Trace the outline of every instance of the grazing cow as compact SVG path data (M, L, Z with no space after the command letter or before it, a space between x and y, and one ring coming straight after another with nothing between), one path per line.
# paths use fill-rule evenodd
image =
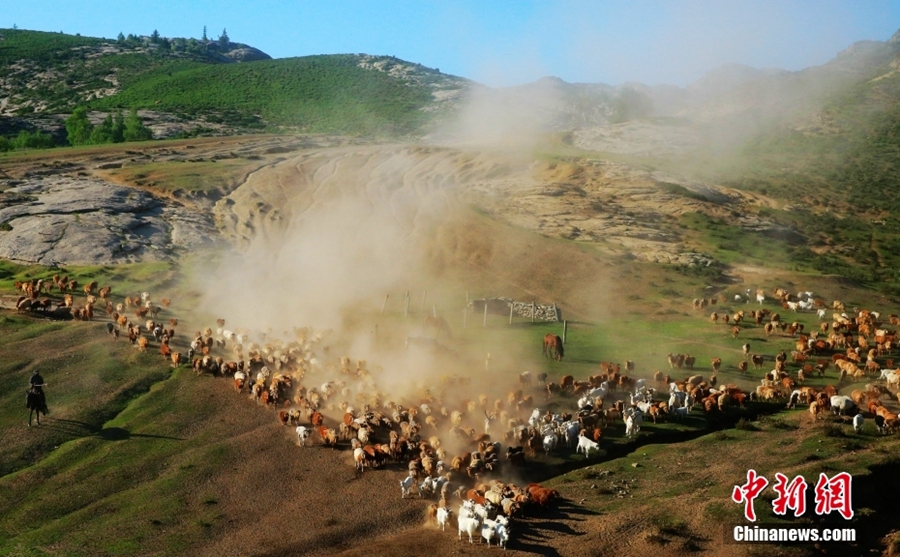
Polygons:
M680 354L673 354L671 353L667 355L669 365L671 369L681 369L684 363L684 355Z

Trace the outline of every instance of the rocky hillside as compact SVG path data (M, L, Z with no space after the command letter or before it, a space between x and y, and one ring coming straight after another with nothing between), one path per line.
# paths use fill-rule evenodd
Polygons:
M100 119L103 113L122 108L143 110L152 127L162 123L179 121L178 132L208 135L276 128L304 131L397 136L419 130L435 114L446 113L468 87L468 81L413 63L386 56L356 55L313 56L275 60L257 49L241 43L141 37L114 40L0 28L0 133L10 136L22 129L41 129L59 134L59 122L76 106L85 105ZM159 133L156 137L168 137L172 134Z

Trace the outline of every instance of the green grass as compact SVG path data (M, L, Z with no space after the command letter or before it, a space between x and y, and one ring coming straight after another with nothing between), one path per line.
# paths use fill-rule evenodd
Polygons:
M430 91L394 78L383 72L366 70L358 66L359 57L354 55L323 55L230 65L220 65L180 69L161 68L133 81L119 94L92 102L91 108L108 109L118 106L159 109L192 113L219 112L261 116L268 123L293 126L308 132L332 132L394 135L413 132L426 122L426 115L422 110L431 100Z
M139 354L126 343L114 346L100 323L60 323L7 314L0 319L0 373L9 378L0 394L0 424L18 444L4 442L0 496L0 555L37 555L46 547L72 555L155 553L186 554L205 544L211 534L226 527L217 494L209 491L204 481L234 463L236 439L228 438L230 423L215 412L218 402L208 383L196 380L187 368L171 372L155 354ZM743 481L737 471L725 481L709 472L723 451L738 455L741 448L763 445L780 448L758 465L814 477L821 470L842 467L860 476L892 456L895 439L853 434L848 425L833 424L845 432L843 436L826 436L821 428L797 427L809 415L805 410L787 411L780 405L750 405L751 410L778 417L751 422L754 427L708 432L716 427L698 410L681 422L645 423L638 441L659 443L641 446L624 438L622 423L604 429L603 454L589 460L564 450L529 460L528 476L560 488L582 492L586 508L608 514L643 499L648 502L703 496L701 503L689 507L717 520L739 519L739 509L728 501L730 483ZM535 373L546 370L554 380L567 373L582 378L599 372L599 362L635 360L639 377L649 377L657 367L679 379L693 373L709 374L708 359L717 355L725 361L718 380L753 388L763 370L742 378L736 371L741 344L750 340L755 352L774 353L793 344L788 336L765 337L760 328L746 326L736 340L725 326L709 324L706 312L658 316L651 311L631 313L597 323L572 321L569 326L565 357L561 363L541 358L539 339L547 332L562 333L559 323L536 323L520 318L510 327L504 316L490 315L488 328L481 327L480 315L471 317L465 330L453 322L454 346L465 354L492 353L491 371L485 378L494 383L511 384L525 364ZM188 261L177 267L166 264L72 268L68 273L82 281L90 275L137 292L183 284L196 272ZM45 427L23 433L22 388L31 369L40 369L50 384L51 419ZM0 265L0 289L8 290L12 280L48 273L45 268ZM668 371L666 353L687 352L698 357L697 370ZM385 330L403 330L402 310L391 308L382 322ZM732 421L753 419L737 409L726 410ZM675 527L659 515L653 523L664 532ZM625 479L634 498L615 496ZM562 399L549 403L548 409L570 407L573 401ZM814 314L796 315L809 328L815 324ZM662 480L667 485L642 492L644 486ZM470 374L481 368L483 359L466 367ZM811 380L814 385L835 381L833 371L825 381ZM735 311L744 305L716 309ZM685 284L672 282L672 288L685 288Z
M32 279L51 279L53 275L67 276L71 280L77 280L79 284L85 285L92 281L97 281L101 287L114 284L113 296L121 301L121 297L127 295L133 296L149 289L156 292L172 287L179 278L179 264L165 261L133 264L94 266L63 266L53 269L39 265L24 265L0 260L0 289L12 292L15 281L24 281ZM59 290L54 289L52 294L57 295ZM79 288L79 295L83 295Z
M50 65L77 55L73 48L88 46L93 47L103 43L103 39L70 35L61 33L7 29L0 29L5 40L0 41L0 68L5 68L0 71L5 72L9 65L21 59L33 60L39 63Z
M266 162L235 158L204 160L177 162L165 162L129 165L125 167L108 171L108 175L114 180L136 185L150 187L161 192L225 192L230 191L241 184L246 175L262 166Z
M0 77L7 77L19 86L12 102L45 105L44 112L66 112L83 103L92 109L111 112L120 108L163 110L185 119L203 116L213 123L223 123L244 131L287 127L305 132L359 134L394 137L419 131L432 117L424 109L433 107L430 85L448 86L448 76L426 67L383 56L376 61L389 66L403 64L413 68L412 78L398 78L385 71L360 68L361 55L324 55L240 63L224 63L225 59L213 52L181 52L117 43L109 40L30 31L2 29L5 40L0 43ZM27 84L39 70L58 72L62 79ZM109 88L111 74L119 84L119 93L89 100L96 91ZM118 51L99 55L96 46L113 45ZM26 70L14 65L25 60Z

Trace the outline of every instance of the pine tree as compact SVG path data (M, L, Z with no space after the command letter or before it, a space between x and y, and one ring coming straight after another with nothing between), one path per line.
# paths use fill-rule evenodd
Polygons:
M124 137L126 141L140 141L152 139L152 133L150 129L143 125L142 120L137 114L136 109L132 109L125 121Z
M112 129L112 139L114 143L120 143L125 141L125 135L124 137L125 127L125 122L123 114L120 108L116 113Z
M207 35L207 28L204 24L203 31L202 40L205 41L207 41L208 40Z
M74 146L87 144L90 142L93 126L89 120L87 114L87 109L84 107L79 107L74 110L72 115L66 120L65 124L67 132L67 138L70 144Z
M228 47L229 43L229 38L227 34L227 30L223 28L223 31L218 40L219 44L222 48L222 49L226 49Z
M117 42L120 44L124 44L126 40L125 35L121 32L120 32L117 37Z
M158 30L154 29L154 30L150 37L150 42L156 45L159 41L160 36L158 32Z
M92 130L90 137L90 144L104 144L113 142L113 130L114 126L113 119L111 114L107 114L107 115L103 122Z

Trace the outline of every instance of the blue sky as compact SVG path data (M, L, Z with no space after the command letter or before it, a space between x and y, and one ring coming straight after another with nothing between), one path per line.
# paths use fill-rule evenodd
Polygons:
M707 1L703 0L573 1L326 1L270 0L256 1L216 0L154 1L46 0L31 3L0 0L0 26L114 37L120 32L149 35L156 28L164 36L201 36L205 24L212 39L226 28L231 39L258 47L276 58L326 53L364 53L392 55L495 86L516 85L552 75L571 82L602 82L612 84L634 81L650 84L670 83L685 87L709 70L728 62L796 70L826 62L838 52L857 40L886 40L900 28L900 2L851 0L841 1Z

